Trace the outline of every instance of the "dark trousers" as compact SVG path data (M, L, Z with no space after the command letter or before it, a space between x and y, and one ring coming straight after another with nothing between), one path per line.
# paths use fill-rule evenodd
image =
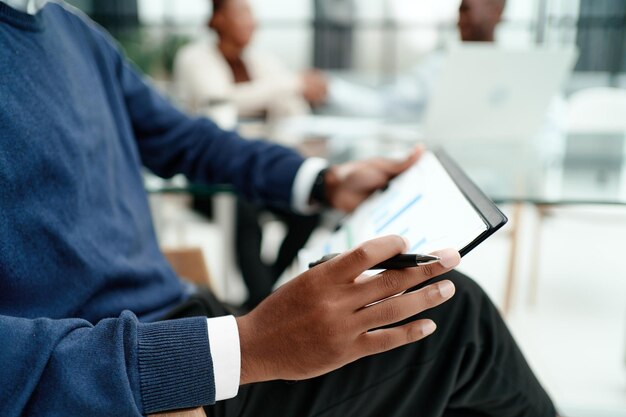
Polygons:
M254 307L272 292L275 283L285 270L294 260L298 252L305 244L312 233L320 222L320 215L303 216L283 209L262 206L250 202L243 198L238 198L236 203L235 234L235 245L236 261L248 291L248 298L245 304L245 308L250 309ZM278 217L285 225L287 229L287 234L282 242L275 262L269 266L261 258L261 248L263 233L258 217L265 211L269 211ZM193 202L193 209L209 218L213 218L213 198L204 196L195 196Z
M238 397L205 408L208 416L258 416L279 417L285 416L390 417L479 417L555 417L556 413L552 402L534 376L496 309L481 288L468 277L454 271L436 279L448 278L455 283L457 290L453 300L417 316L433 319L438 324L437 332L424 340L386 353L364 358L326 375L308 380L294 382L278 381L259 383L241 387ZM209 292L194 296L174 313L176 317L201 315L216 316L230 314Z
M319 224L320 219L319 215L304 216L276 208L263 207L249 202L240 197L237 201L236 217L235 250L237 257L237 264L241 272L249 294L246 304L246 308L253 308L271 293L275 283L288 266L292 263L300 249L304 246L311 234ZM258 221L262 211L269 211L278 217L285 225L287 229L287 234L282 242L275 262L269 266L260 257L261 244L263 235L261 226Z

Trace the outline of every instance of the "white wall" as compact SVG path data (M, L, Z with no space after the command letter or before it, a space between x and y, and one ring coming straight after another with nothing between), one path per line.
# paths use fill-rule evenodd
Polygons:
M249 0L252 5L255 15L259 23L259 29L254 39L253 46L266 52L278 55L290 68L301 69L310 67L312 63L313 48L312 31L309 23L313 17L313 9L312 2L308 0Z
M210 4L209 0L138 0L140 20L146 24L154 24L159 25L167 23L190 25L199 25L203 23L210 12Z

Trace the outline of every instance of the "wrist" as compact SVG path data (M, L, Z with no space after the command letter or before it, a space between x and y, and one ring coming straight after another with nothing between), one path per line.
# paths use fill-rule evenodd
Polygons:
M328 206L334 207L335 197L339 189L340 182L336 167L332 166L327 169L324 176L325 192L326 201Z
M254 326L250 324L250 319L249 314L244 316L238 317L236 319L239 332L240 342L241 365L240 372L240 385L244 385L256 382L264 381L271 379L263 371L264 367L262 357L259 353L259 341L254 341Z
M337 175L335 167L328 167L320 171L315 180L312 189L310 198L311 202L319 204L323 206L331 206L339 185L339 179Z

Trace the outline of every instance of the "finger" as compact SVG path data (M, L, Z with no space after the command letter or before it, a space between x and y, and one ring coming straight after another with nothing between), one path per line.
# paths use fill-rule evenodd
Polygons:
M407 245L406 240L399 236L395 235L391 235L378 238L365 242L357 247L334 258L320 265L320 272L323 276L328 277L335 282L353 282L360 274L378 263L390 258L393 256L401 253L407 249Z
M416 162L423 155L426 150L426 147L422 144L418 144L413 148L412 152L409 156L409 158L413 158Z
M341 199L336 202L335 208L343 211L347 213L350 213L356 209L371 193L346 193Z
M406 159L404 165L405 168L401 171L399 172L402 172L407 169L418 161L425 151L425 147L424 146L420 144L421 145L416 145Z
M424 311L437 306L449 300L455 294L455 288L453 283L448 280L429 285L419 290L388 299L362 309L355 314L362 329L367 330L385 326L400 322Z
M379 166L382 163L384 166L384 162L380 162L373 161L370 165L365 167L367 171L367 175L356 176L351 179L352 190L368 195L383 187L387 186L391 174L387 173L384 169Z
M408 169L410 167L420 158L424 151L424 147L420 145L421 146L416 146L409 156L403 160L398 161L390 159L374 159L371 161L374 166L385 173L387 176L392 177L396 176Z
M410 343L418 341L432 334L436 329L436 324L431 320L426 319L416 321L405 325L387 329L381 329L364 333L357 339L358 347L362 356L367 356L391 350Z
M371 283L379 278L383 274L388 272L397 271L401 272L404 271L415 271L415 268L421 268L426 275L434 272L435 270L431 268L431 265L437 265L437 263L448 269L453 269L460 263L461 257L457 250L452 248L447 248L428 253L441 259L436 263L431 264L419 265L414 268L396 269L389 269L375 275L364 276L359 279L359 283L365 284L366 283ZM411 245L410 240L403 236L406 242L408 249Z
M455 267L460 263L460 255L455 249L445 249L439 251L433 252L432 255L438 256L442 259L437 263L428 265L424 265L414 268L388 270L367 279L361 279L356 290L354 291L354 295L357 299L361 307L400 293L433 278L449 271Z

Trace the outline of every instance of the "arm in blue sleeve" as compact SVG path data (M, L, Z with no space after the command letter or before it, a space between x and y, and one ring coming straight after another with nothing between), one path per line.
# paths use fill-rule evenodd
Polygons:
M213 122L205 118L192 118L182 113L152 88L123 56L116 51L118 61L117 73L123 90L126 105L138 144L143 164L159 176L168 177L180 173L185 174L190 180L205 183L225 183L234 185L237 190L251 199L278 203L289 204L294 178L303 160L296 152L281 146L261 141L244 140L237 133L222 130Z
M94 326L81 319L27 319L0 315L0 415L7 417L27 415L64 415L105 416L122 415L135 416L172 409L186 408L212 404L215 399L214 378L207 333L206 318L201 317L152 323L140 323L132 313L124 312L119 318L103 320Z
M95 61L94 65L111 72L102 76L110 76L113 87L109 86L112 111L116 114L122 136L136 141L142 164L157 174L165 178L182 173L192 181L210 184L218 183L231 184L241 193L251 199L290 206L293 183L298 170L304 159L294 151L284 147L262 141L247 141L234 132L227 132L218 128L216 124L205 118L193 118L186 115L175 107L150 86L125 57L116 43L106 32L84 16L67 13L68 18L76 25L84 30L85 40Z

